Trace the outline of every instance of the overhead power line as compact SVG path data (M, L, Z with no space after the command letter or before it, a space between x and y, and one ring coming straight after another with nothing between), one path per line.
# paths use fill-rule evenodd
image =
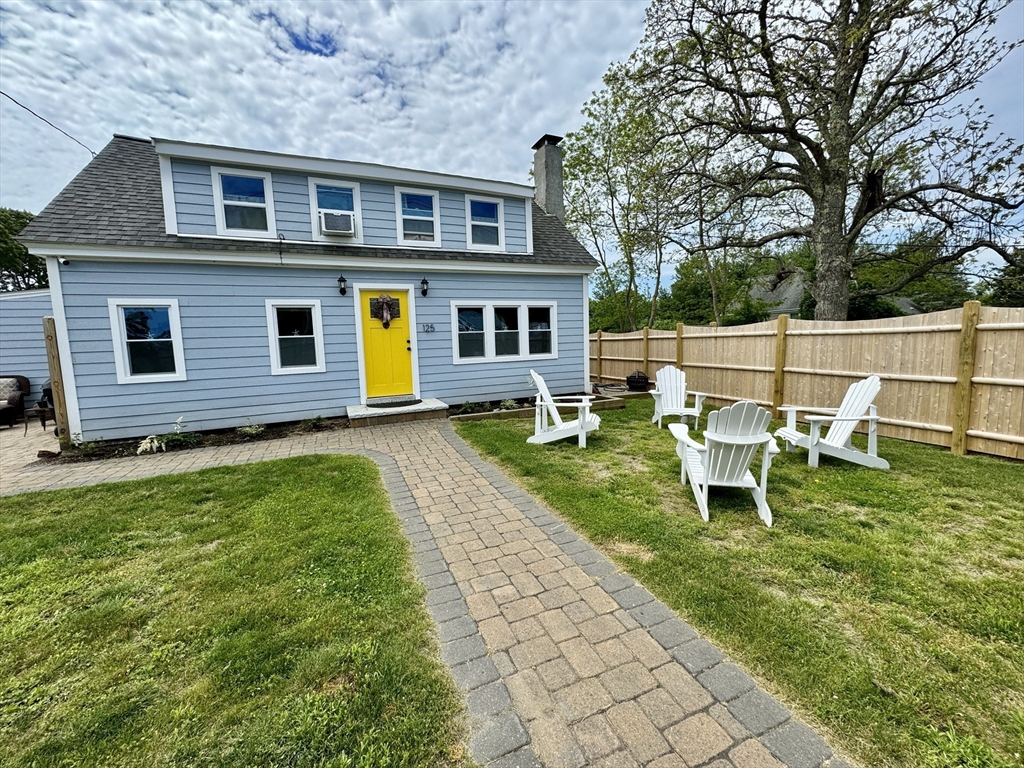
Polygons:
M47 119L43 117L28 107L21 103L5 92L0 89L0 95L3 95L15 104L50 126L65 136L89 151L94 158L98 154L82 142Z

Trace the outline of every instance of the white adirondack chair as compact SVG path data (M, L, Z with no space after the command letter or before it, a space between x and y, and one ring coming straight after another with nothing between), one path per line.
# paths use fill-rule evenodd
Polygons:
M688 417L694 417L694 430L697 429L703 401L706 395L698 392L687 392L685 372L673 366L665 366L656 373L656 388L649 393L653 396L655 403L655 410L652 422L657 421L660 430L662 426L662 418L671 415L678 415L684 420ZM693 406L686 406L687 395L693 395L695 402Z
M538 390L535 409L535 434L528 438L527 442L536 444L545 443L577 436L579 448L585 448L587 432L597 430L600 424L600 417L590 413L590 406L594 396L566 396L552 397L543 378L531 368L530 373ZM558 405L576 407L578 411L578 418L571 421L563 421L557 409Z
M689 436L687 424L670 424L669 429L678 440L677 453L682 460L681 481L685 486L689 477L702 518L706 523L709 519L708 502L709 486L739 487L749 490L757 504L758 515L769 528L772 524L772 514L766 499L767 475L774 455L780 452L775 440L767 430L771 417L768 411L752 402L742 401L708 414L708 429L704 432L705 444L701 445ZM760 482L756 480L749 468L758 447L763 447Z
M808 464L812 467L818 467L820 454L829 455L872 468L889 469L889 462L877 456L877 407L872 403L880 390L881 384L878 376L873 375L851 385L838 409L814 408L791 406L781 406L779 410L787 412L787 426L776 431L775 435L786 442L788 452L798 447L809 449ZM866 453L852 447L851 436L859 421L868 421L868 448ZM809 435L796 430L798 412L824 412L835 415L822 415L815 413L806 417L810 427ZM825 436L821 437L821 426L826 421L832 422Z

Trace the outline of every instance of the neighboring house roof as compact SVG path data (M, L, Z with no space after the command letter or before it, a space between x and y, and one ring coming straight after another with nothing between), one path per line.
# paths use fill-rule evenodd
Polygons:
M804 273L797 272L778 282L774 276L764 276L756 278L752 283L750 293L751 299L763 301L770 305L769 312L770 318L774 318L781 314L796 315L799 311L801 300L807 287ZM899 296L885 296L884 298L892 302L906 315L923 314L923 309L910 298Z
M755 300L762 301L770 305L769 313L772 318L784 313L792 316L798 312L805 288L805 282L802 274L795 273L780 281L773 276L763 276L753 279L750 291L750 297Z
M158 154L150 140L116 135L107 145L21 232L18 239L27 244L85 245L208 251L305 254L429 261L461 261L562 266L597 267L596 261L556 217L548 215L533 202L533 253L485 253L438 249L336 245L305 241L258 241L166 235Z

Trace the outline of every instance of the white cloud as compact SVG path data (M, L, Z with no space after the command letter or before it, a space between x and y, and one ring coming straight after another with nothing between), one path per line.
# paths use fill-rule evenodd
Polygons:
M527 181L533 142L545 133L563 133L579 126L579 110L612 62L626 58L643 34L644 3L633 0L420 2L163 2L50 2L45 5L5 0L0 8L0 87L97 150L116 132L373 162L522 182ZM85 150L0 97L0 205L39 211L89 160ZM976 94L996 114L995 128L1022 139L1024 132L1024 51L1018 50L988 77ZM1024 3L1016 2L1003 13L997 32L1005 39L1024 38Z
M114 132L343 158L523 182L527 181L532 143L544 133L563 133L580 125L579 107L599 84L610 62L626 57L642 36L644 5L636 2L540 2L170 3L52 2L45 6L5 1L0 12L0 81L3 89L98 151ZM4 99L0 101L0 205L39 211L90 159L84 150Z

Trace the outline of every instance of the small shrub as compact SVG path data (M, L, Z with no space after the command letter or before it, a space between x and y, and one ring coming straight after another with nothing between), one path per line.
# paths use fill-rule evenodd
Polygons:
M144 453L155 453L158 451L166 451L166 446L162 440L154 435L150 435L140 442L137 451L137 455L140 455Z
M237 433L243 436L250 437L256 437L262 434L266 430L266 425L262 424L253 424L249 423L236 429Z
M314 417L301 421L297 429L298 432L317 432L330 430L332 428L329 422L323 417L318 415Z
M471 413L475 411L475 405L468 401L464 401L461 405L457 410L457 414L466 414Z
M500 409L505 410L513 410L518 408L519 406L516 400L512 399L506 399L500 402Z
M174 432L163 435L159 439L163 450L181 450L195 447L201 443L201 437L198 433L180 432Z

